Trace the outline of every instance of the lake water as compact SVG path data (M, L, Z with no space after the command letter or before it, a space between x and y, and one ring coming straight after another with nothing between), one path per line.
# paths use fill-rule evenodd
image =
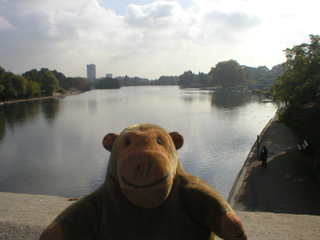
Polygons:
M102 139L109 132L121 132L125 127L137 123L151 123L159 125L170 131L179 131L184 137L185 142L183 147L178 151L179 157L186 171L199 177L206 181L227 198L236 177L258 135L276 111L277 103L262 103L261 97L247 93L230 92L224 91L219 92L192 90L182 90L175 86L148 86L144 87L124 87L118 90L97 90L59 99L49 99L15 103L0 106L0 191L22 193L50 195L69 197L80 197L90 193L102 184L104 180L108 163L109 153L102 146Z

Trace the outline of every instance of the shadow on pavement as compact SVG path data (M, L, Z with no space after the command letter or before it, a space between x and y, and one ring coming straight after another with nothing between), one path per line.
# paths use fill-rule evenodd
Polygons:
M235 198L234 210L281 213L318 215L320 215L320 185L309 171L306 162L309 156L299 152L297 147L298 139L294 137L290 129L281 124L274 121L267 129L261 142L261 145L266 145L269 151L268 158L267 169L262 169L261 164L258 160L252 158L248 168L246 174L239 191Z

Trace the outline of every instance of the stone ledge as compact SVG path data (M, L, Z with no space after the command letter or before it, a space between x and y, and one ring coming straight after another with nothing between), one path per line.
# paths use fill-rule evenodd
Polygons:
M17 239L37 239L43 230L60 212L72 203L65 198L50 196L22 194L0 192L0 239L6 239L10 240ZM270 239L274 240L287 239L320 239L320 216L306 215L281 214L257 212L248 212L236 211L237 214L243 223L249 238L253 240Z

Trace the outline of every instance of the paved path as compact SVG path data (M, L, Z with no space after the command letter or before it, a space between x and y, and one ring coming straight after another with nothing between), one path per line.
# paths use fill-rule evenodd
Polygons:
M320 184L316 182L308 170L306 163L308 156L300 152L296 146L299 141L285 125L276 121L277 116L265 130L261 142L261 146L266 145L268 152L268 158L267 169L261 169L261 163L257 159L257 155L254 148L254 154L251 154L246 163L242 175L239 179L238 187L233 196L232 203L234 209L244 211L254 211L280 213L301 214L320 215Z

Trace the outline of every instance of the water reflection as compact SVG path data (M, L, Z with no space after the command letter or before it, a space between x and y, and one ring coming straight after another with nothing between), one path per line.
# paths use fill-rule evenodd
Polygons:
M44 115L50 124L51 123L52 123L55 118L57 117L59 112L60 106L59 107L60 102L58 99L54 98L48 98L50 99L43 100L42 103L42 111Z
M212 105L217 107L220 108L225 108L230 109L243 106L249 102L252 102L252 99L254 96L248 93L237 92L225 91L216 91L212 93L212 102L211 100Z
M13 127L14 124L18 122L22 123L28 119L28 118L32 118L40 112L40 108L41 104L40 101L29 101L27 102L22 102L18 103L6 104L1 106L0 110L4 115L7 123Z
M0 140L4 138L7 129L13 131L17 125L22 126L26 124L36 118L41 112L50 123L56 118L59 111L59 105L60 103L58 99L50 98L51 99L29 101L12 103L3 105L0 106Z
M90 114L95 114L97 112L98 108L98 102L95 98L95 100L89 100L88 105L88 109Z
M180 97L184 100L184 103L188 104L192 104L195 102L199 102L197 103L203 102L207 102L209 98L211 98L213 93L212 92L212 91L191 90L181 90L182 93Z
M6 126L5 121L5 117L2 111L1 113L0 111L0 143L1 145L1 140L2 140L5 134ZM1 111L1 108L0 110Z

